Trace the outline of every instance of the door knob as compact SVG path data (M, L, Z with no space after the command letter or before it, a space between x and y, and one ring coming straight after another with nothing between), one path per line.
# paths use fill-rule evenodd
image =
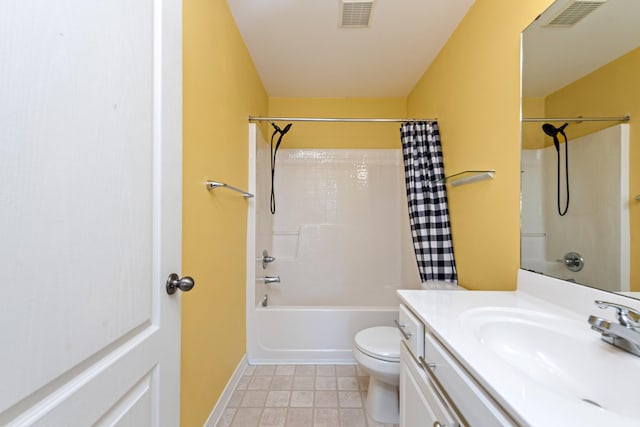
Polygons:
M190 291L194 287L195 283L192 277L187 276L180 278L177 274L173 273L168 276L166 284L166 290L169 295L171 295L175 293L177 289L178 289L184 292Z

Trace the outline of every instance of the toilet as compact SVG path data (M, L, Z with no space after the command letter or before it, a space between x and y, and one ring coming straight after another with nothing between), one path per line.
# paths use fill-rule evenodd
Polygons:
M353 354L355 359L370 375L366 404L367 414L375 421L386 424L397 424L399 417L399 407L400 349L401 336L397 327L377 326L359 331L354 337ZM446 282L430 280L422 283L420 287L424 290L451 290L464 291L464 287Z
M371 418L379 423L398 424L398 389L400 373L400 343L401 337L397 328L384 326L380 326L361 330L355 336L354 340L353 353L356 360L367 372L370 376L366 402L366 411Z

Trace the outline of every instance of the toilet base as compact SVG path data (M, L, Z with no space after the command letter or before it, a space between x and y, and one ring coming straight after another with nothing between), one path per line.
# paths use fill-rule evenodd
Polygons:
M376 422L387 424L397 424L399 421L399 412L398 387L388 384L377 379L373 376L370 376L366 402L366 412Z

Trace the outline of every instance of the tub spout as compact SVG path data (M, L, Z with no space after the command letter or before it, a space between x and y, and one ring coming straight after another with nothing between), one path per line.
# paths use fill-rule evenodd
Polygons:
M266 277L259 277L255 279L258 281L263 281L265 284L280 283L280 277L278 276L273 277L269 276L264 276Z

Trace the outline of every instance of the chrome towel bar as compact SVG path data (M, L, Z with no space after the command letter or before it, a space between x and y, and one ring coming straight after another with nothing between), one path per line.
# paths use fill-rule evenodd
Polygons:
M240 193L246 198L252 198L255 196L254 195L250 193L230 185L225 183L214 181L207 180L205 183L206 188L209 190L213 190L220 187L229 189L230 190Z

